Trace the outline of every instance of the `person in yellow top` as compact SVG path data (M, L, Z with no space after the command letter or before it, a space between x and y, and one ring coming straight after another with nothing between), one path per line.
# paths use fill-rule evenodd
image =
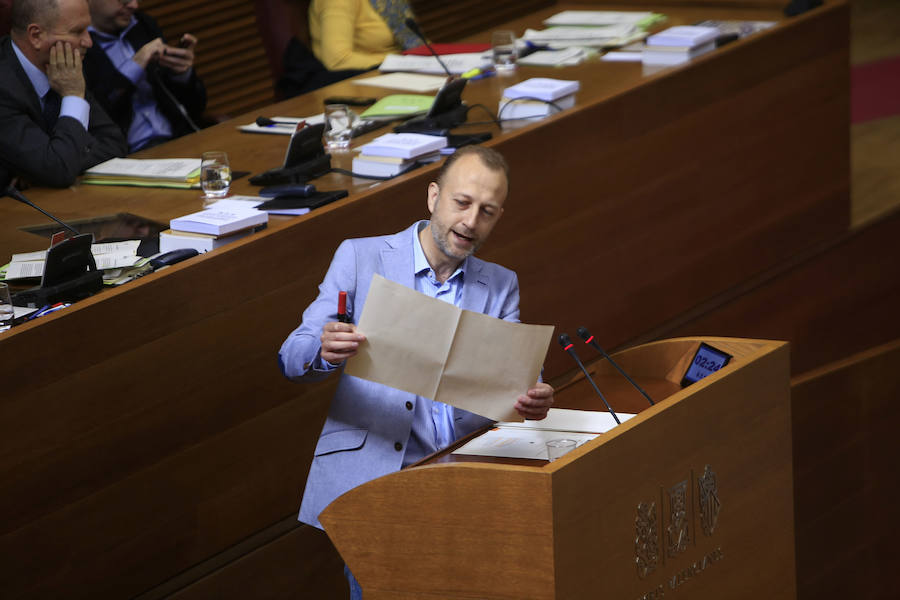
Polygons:
M381 63L387 54L420 45L420 40L405 26L405 20L413 15L406 0L312 0L309 9L309 27L313 53L328 70L369 69Z

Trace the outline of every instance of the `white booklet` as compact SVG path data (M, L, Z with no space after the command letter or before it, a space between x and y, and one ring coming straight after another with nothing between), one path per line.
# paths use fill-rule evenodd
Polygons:
M170 220L170 228L174 230L215 235L223 235L239 230L268 222L268 214L255 208L243 207L233 204L227 205L216 203L211 208Z
M553 101L572 94L576 92L580 87L579 81L569 80L563 80L547 78L531 78L507 88L502 93L503 97L510 99L523 98L534 98L546 101Z
M359 150L364 155L394 157L407 159L434 152L447 146L447 137L412 133L390 133L378 137L371 142L362 146Z

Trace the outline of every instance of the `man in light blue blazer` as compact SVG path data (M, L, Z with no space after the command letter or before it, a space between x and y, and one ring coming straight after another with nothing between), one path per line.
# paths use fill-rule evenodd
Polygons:
M448 158L436 182L429 183L427 201L432 220L419 222L394 235L345 240L338 248L315 301L304 312L301 325L288 336L278 356L284 376L296 381L313 381L329 375L356 353L365 336L355 329L374 273L462 308L518 322L518 281L514 272L471 255L483 243L502 214L508 188L508 168L504 159L495 150L469 145ZM331 501L352 488L413 463L490 422L481 416L386 386L342 374L316 449L299 514L300 521L322 528L317 516ZM539 381L516 400L515 407L526 419L544 419L553 400L553 388ZM338 323L337 307L339 291L348 292L348 311L354 323Z

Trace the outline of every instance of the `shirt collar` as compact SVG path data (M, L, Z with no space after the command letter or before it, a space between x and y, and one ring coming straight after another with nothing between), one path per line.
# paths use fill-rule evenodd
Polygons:
M424 253L419 236L419 233L430 223L426 219L417 223L417 226L413 228L414 268L414 275L419 275L432 269ZM466 257L450 277L446 280L449 281L459 276L464 276L469 259Z
M38 97L42 99L50 89L49 81L46 75L25 56L13 41L12 46L17 57L21 65L32 85Z
M121 31L117 34L111 34L104 32L98 30L91 25L88 27L88 31L98 37L100 42L104 47L116 41L124 41L124 38L132 28L136 25L137 21L136 17L133 15L129 24Z

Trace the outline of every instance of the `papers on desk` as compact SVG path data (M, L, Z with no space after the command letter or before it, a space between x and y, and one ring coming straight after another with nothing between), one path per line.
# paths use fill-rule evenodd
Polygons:
M98 270L131 267L141 258L137 256L137 250L140 244L140 240L128 240L128 241L92 244L91 248ZM47 251L37 251L28 253L14 254L8 266L5 278L9 280L42 277Z
M554 327L509 322L459 308L374 274L357 328L368 337L361 345L358 354L346 362L345 374L376 382L449 404L497 420L522 421L513 407L517 398L536 382Z
M556 14L543 21L546 26L596 26L627 25L638 26L657 17L657 13L634 11L603 11L581 10L567 10Z
M361 85L374 86L408 91L420 93L433 92L441 88L446 80L445 76L428 75L422 74L396 72L367 78L355 79L352 81L357 85Z
M576 47L568 47L561 50L547 50L534 52L518 60L519 65L536 66L571 66L579 64L585 60L592 54L597 53L586 48Z
M270 119L276 123L274 125L264 126L257 125L256 122L236 127L242 132L282 135L292 135L296 129L297 124L305 121L310 126L319 124L324 122L324 113L320 113L309 117L291 117L277 116Z
M615 427L616 423L608 412L591 411L551 408L546 419L540 421L508 422L501 422L494 428L455 450L452 454L502 457L506 458L547 459L546 441L564 438L574 440L580 446ZM617 412L619 418L622 423L636 415Z
M152 187L199 188L201 158L141 159L113 158L86 170L82 182L90 184L105 185L118 185Z
M383 72L403 71L408 72L431 74L445 74L445 70L434 56L420 56L388 54L378 69ZM461 74L475 69L492 67L492 61L491 52L485 53L466 53L445 55L440 58L452 74Z

